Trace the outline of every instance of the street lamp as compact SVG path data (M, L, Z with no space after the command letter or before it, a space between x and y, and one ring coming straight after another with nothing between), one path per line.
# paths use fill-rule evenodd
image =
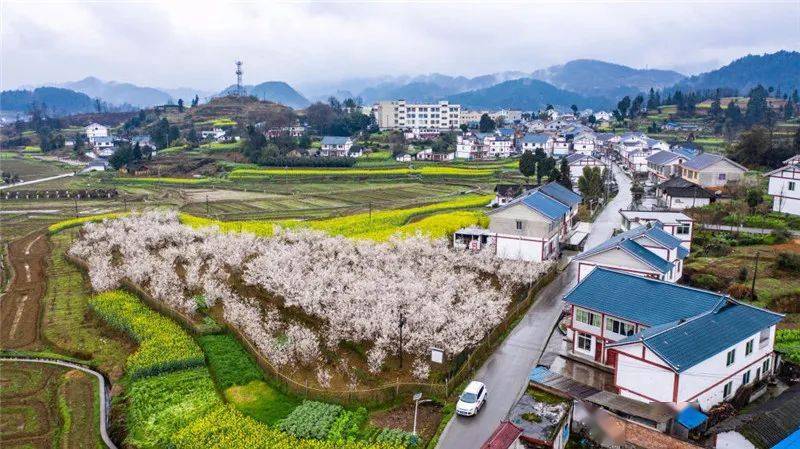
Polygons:
M413 434L417 436L416 426L417 428L417 418L418 406L420 401L422 397L422 394L423 393L419 392L414 394L413 399L415 403L414 421L413 426Z

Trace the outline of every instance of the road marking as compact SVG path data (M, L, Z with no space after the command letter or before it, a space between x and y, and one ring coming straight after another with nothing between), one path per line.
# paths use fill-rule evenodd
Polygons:
M18 305L12 325L9 333L9 337L13 337L15 335L17 327L21 318L24 307L28 297L27 295L24 295Z
M43 235L39 235L39 236L28 244L26 248L25 253L26 255L30 255L30 251L33 244L37 242L42 236Z

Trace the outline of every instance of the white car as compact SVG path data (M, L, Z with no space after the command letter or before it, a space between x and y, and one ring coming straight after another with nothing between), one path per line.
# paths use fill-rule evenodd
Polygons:
M487 397L487 389L484 383L476 381L471 381L460 396L456 406L456 414L463 416L473 416L477 414L486 401Z

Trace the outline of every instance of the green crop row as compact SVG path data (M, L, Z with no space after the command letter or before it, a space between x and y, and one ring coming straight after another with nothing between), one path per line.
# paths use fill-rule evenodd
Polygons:
M99 222L108 219L114 219L122 217L128 214L123 212L124 213L110 213L93 215L60 221L49 226L47 231L51 234L54 234L63 230L82 225L89 222Z
M781 329L776 332L775 350L784 354L787 360L796 364L800 364L800 329Z

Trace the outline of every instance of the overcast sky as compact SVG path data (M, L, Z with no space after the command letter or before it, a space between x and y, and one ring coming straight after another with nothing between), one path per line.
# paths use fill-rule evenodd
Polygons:
M312 2L90 1L0 1L2 37L0 75L3 88L76 80L88 76L158 87L186 86L216 90L235 82L233 62L239 57L244 61L245 83L252 84L269 80L283 80L295 85L352 77L430 73L477 75L508 70L531 71L578 58L593 58L643 68L667 68L690 74L716 68L742 55L800 48L800 2L715 1L711 2L500 2Z

